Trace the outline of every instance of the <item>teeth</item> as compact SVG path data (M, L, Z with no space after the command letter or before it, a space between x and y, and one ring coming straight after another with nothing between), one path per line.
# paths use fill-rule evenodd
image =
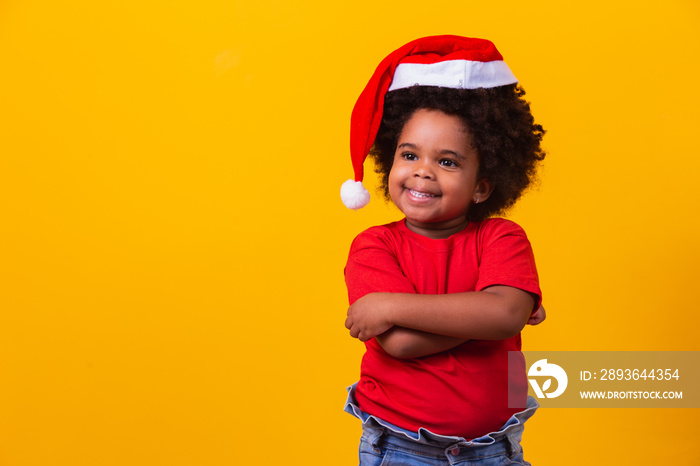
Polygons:
M429 197L436 197L433 195L428 193L424 193L416 191L409 189L409 191L413 196L418 197L426 198Z

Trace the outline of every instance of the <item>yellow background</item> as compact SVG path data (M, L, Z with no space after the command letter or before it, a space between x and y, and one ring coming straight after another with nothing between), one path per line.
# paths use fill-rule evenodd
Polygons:
M342 411L346 386L357 379L362 345L348 336L343 324L347 304L342 272L350 240L364 228L400 217L376 195L368 208L355 213L341 206L338 186L351 175L348 148L350 108L379 61L391 50L419 36L448 33L493 39L528 92L537 119L547 128L547 157L539 185L509 215L527 230L535 249L549 317L543 325L524 330L525 350L699 350L697 291L700 227L698 222L700 6L696 1L481 2L463 1L349 2L295 1L4 1L0 7L0 466L101 465L355 464L360 424ZM542 409L528 424L524 444L527 458L536 465L698 464L696 410ZM367 184L376 184L370 167Z

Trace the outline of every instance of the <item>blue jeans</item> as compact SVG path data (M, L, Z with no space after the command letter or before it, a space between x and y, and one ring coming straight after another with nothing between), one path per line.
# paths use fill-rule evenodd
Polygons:
M449 465L464 466L530 465L523 458L523 453L520 443L525 421L532 416L539 406L533 397L528 397L527 409L512 416L498 432L493 432L471 440L460 437L439 435L422 428L417 432L408 431L362 411L357 405L354 395L355 385L348 387L348 398L344 410L359 418L363 424L363 433L359 447L360 466L380 466L389 465L412 466L445 466Z

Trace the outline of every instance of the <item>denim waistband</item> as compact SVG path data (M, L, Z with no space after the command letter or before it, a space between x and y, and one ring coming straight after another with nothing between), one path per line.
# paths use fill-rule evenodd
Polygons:
M519 441L524 426L524 422L532 416L539 406L536 400L532 397L528 397L526 409L511 416L499 431L488 433L480 437L469 440L458 436L447 436L434 433L424 428L420 428L418 432L410 431L394 425L376 416L370 415L360 409L355 398L356 383L347 388L348 394L344 410L362 421L363 427L385 431L398 439L404 439L409 441L444 450L448 448L452 449L456 447L462 448L481 447L495 444L507 438Z
M371 448L375 454L381 454L383 450L390 450L402 452L412 458L424 458L419 464L442 464L446 461L452 464L476 463L491 464L489 460L502 464L502 460L495 459L504 456L514 459L518 454L522 459L522 452L520 444L520 435L508 436L491 444L466 446L459 442L441 445L421 443L401 437L385 428L378 428L365 425L363 429L363 439L366 443L361 442L360 451L368 451L367 448Z

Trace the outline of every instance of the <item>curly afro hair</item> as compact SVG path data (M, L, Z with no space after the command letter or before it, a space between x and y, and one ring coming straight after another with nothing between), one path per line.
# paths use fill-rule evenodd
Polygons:
M479 178L489 180L494 189L486 201L472 206L466 217L471 221L478 221L503 212L513 205L535 178L538 162L544 159L545 153L541 147L541 141L545 132L541 125L534 123L529 104L524 98L525 91L516 84L487 89L457 89L428 86L415 86L386 93L382 121L370 154L375 160L377 173L381 174L382 190L389 201L388 178L393 162L398 139L405 124L418 109L438 110L461 119L470 132L479 158Z

